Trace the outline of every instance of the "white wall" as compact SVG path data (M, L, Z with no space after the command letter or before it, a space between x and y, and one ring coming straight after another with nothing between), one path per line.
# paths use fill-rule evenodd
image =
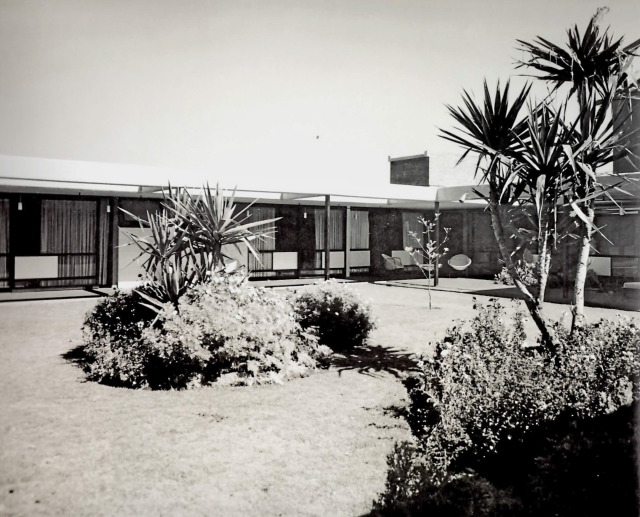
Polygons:
M131 241L127 234L133 234L140 237L149 236L151 230L138 228L120 228L118 234L118 283L119 287L130 287L140 280L139 275L144 273L142 266L142 259L136 260L136 258L139 254L139 248L134 244L129 244Z

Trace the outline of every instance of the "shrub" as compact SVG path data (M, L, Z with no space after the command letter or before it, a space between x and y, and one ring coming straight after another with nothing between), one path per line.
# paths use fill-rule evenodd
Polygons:
M640 330L636 322L621 317L618 321L601 320L593 324L577 327L570 333L558 323L553 327L564 348L555 358L555 367L550 373L554 382L553 387L567 416L578 418L587 418L610 413L629 404L640 396L640 385L637 380L640 369Z
M370 304L364 301L356 291L346 284L330 280L311 285L298 291L294 298L294 307L300 324L304 330L315 328L321 344L329 346L334 350L344 350L364 344L370 332L374 327L374 322L371 312Z
M155 317L155 313L141 304L142 298L135 292L116 291L114 295L102 298L86 316L83 327L84 343L84 356L83 367L89 379L115 385L136 387L145 385L145 367L146 359L150 352L142 336L144 329L149 326Z
M516 264L516 270L520 278L526 286L532 287L537 285L538 281L539 267L536 263L530 263L526 261L518 261ZM495 275L494 279L494 283L504 285L513 286L514 282L506 266L503 266L499 274Z
M194 286L180 299L177 308L168 302L159 315L159 326L145 330L144 337L165 361L173 362L175 357L188 359L188 364L193 363L193 379L202 384L211 383L221 378L228 384L246 384L280 382L287 379L306 375L324 362L330 351L317 343L317 338L311 333L304 332L296 320L292 305L288 299L276 291L250 287L238 275L215 276L210 283Z
M420 371L404 381L409 397L408 419L417 444L396 446L388 461L389 467L386 489L376 503L374 514L383 515L576 515L600 515L613 498L626 516L636 504L635 489L637 478L635 470L632 403L639 398L638 377L640 370L640 331L635 323L623 320L615 322L603 320L570 333L559 324L553 326L561 346L553 356L542 354L543 348L527 346L521 313L516 313L512 321L505 321L502 305L493 299L488 306L477 305L478 313L468 327L453 327L436 346L433 356L422 360L419 365Z
M86 361L85 368L89 379L109 384L136 388L143 387L154 389L179 389L195 385L210 384L222 378L228 383L241 384L276 382L305 375L325 363L330 350L318 344L316 335L303 331L297 322L291 303L276 291L250 287L237 275L215 276L210 283L193 286L180 298L177 307L167 301L158 314L140 304L145 301L136 293L118 293L101 301L87 317L84 328Z
M442 471L457 470L476 463L495 453L506 444L521 439L535 427L562 416L580 418L591 417L611 412L632 401L635 381L639 370L639 332L634 323L601 321L576 332L571 336L558 324L555 329L562 346L552 359L526 344L521 313L517 313L511 325L504 321L503 307L495 300L486 307L478 306L478 313L467 332L455 326L443 341L436 344L434 355L420 362L420 373L404 382L410 398L409 422L431 462Z
M611 413L591 418L572 418L563 416L537 428L521 442L511 443L497 454L478 466L477 472L498 486L509 486L522 502L528 516L554 515L560 517L571 517L576 515L597 517L610 514L618 516L637 516L639 505L637 490L638 484L637 462L638 458L634 437L634 406L627 405Z
M420 449L410 442L404 442L396 445L387 460L388 467L385 491L374 504L371 516L398 516L407 517L428 515L430 517L451 516L462 517L503 516L513 517L521 513L521 503L506 490L500 490L487 480L474 474L469 473L443 476L431 469Z

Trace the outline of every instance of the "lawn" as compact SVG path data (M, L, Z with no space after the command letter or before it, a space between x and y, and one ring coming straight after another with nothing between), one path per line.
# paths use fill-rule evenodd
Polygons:
M426 310L427 293L423 290L358 283L357 289L372 302L379 323L366 353L336 359L332 369L281 385L246 388L208 388L177 392L138 391L113 388L83 381L82 372L62 356L81 343L80 324L95 300L65 300L5 303L0 305L0 382L2 425L0 444L0 515L363 515L385 483L386 457L394 441L409 437L408 427L397 415L405 402L404 391L397 377L412 366L409 354L428 350L428 342L441 337L454 318L469 318L473 314L472 297L461 293L433 292L435 310ZM587 309L588 317L615 317L618 311ZM568 308L548 304L548 315L559 319Z

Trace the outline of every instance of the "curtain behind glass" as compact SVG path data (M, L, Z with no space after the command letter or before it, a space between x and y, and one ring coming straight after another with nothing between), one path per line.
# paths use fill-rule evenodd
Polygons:
M109 205L109 200L104 198L99 200L98 224L99 228L98 245L98 281L99 285L107 285L108 280L109 245L109 236L110 216L107 210Z
M355 250L369 250L369 215L368 211L358 210L351 210L351 226L350 249Z
M58 265L58 276L61 280L52 280L42 282L43 286L86 285L97 281L96 267L97 205L96 201L72 200L42 200L41 211L41 246L40 253L45 254L60 254ZM71 278L63 281L63 278Z
M344 210L334 209L330 211L329 244L331 250L344 250ZM320 208L314 209L315 227L315 244L316 250L324 250L325 220L325 210Z
M249 214L248 222L252 223L272 219L276 217L275 206L253 206L248 210ZM275 250L275 233L273 236L260 239L255 239L252 243L255 249L259 251L271 251ZM258 226L253 228L257 231L264 227ZM273 225L266 225L268 226L274 226Z

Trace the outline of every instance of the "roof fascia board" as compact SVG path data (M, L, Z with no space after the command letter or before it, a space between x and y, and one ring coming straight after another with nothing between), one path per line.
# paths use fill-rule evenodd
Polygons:
M138 188L138 192L143 193L162 193L164 189L163 187L159 186L139 186Z
M317 194L311 193L281 193L280 195L280 199L283 200L295 200L309 198L317 196Z

